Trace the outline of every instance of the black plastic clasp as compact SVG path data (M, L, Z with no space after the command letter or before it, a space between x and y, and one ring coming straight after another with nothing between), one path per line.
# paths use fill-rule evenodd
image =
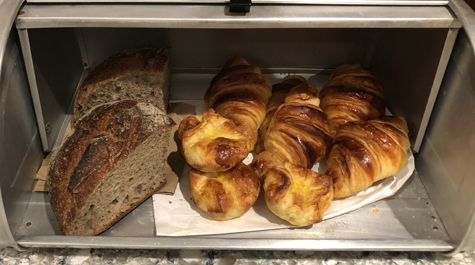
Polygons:
M230 6L229 11L235 13L246 13L250 12L250 9L252 2L251 0L230 0Z

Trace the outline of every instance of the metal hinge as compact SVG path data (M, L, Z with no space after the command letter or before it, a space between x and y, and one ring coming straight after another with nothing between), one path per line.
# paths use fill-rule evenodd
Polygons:
M250 9L252 2L251 0L230 0L230 6L229 11L235 13L246 13L250 12Z

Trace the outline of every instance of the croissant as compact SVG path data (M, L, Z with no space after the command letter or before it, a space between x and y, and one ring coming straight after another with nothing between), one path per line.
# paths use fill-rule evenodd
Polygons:
M341 126L336 133L330 153L329 157L326 163L326 174L332 177L334 185L333 189L335 197L347 197L359 191L365 190L377 181L396 174L400 171L408 164L407 153L410 145L407 133L408 131L406 122L404 118L399 116L386 116L379 119L364 122L360 121L347 123Z
M191 167L204 172L212 172L225 171L239 164L249 153L249 149L252 148L250 143L247 138L235 124L230 120L214 112L214 109L209 109L201 115L194 115L186 117L180 124L178 131L178 135L182 142L182 148L183 154L187 162Z
M385 111L385 106L381 83L369 71L364 69L361 65L355 64L345 64L336 68L323 88L321 92L321 107L328 117L330 131L333 135L341 124L351 121L364 121L377 118L383 116Z
M205 94L205 102L209 108L213 108L220 115L233 121L234 123L248 139L250 146L249 152L253 150L257 140L258 130L264 119L266 112L266 105L271 95L271 82L261 74L259 67L252 66L240 56L235 56L226 63L221 72L212 81Z
M222 172L210 172L206 173L193 169L189 172L190 189L193 200L198 207L209 214L217 220L226 220L240 217L250 209L257 199L260 189L260 183L259 179L253 170L242 162L230 170Z
M266 109L266 115L264 120L259 129L259 139L256 145L255 149L258 154L264 150L264 138L271 120L279 106L285 103L285 98L290 90L295 86L307 81L302 76L296 75L292 75L283 80L281 83L275 84L272 87L272 94L267 104Z
M303 83L291 89L285 99L285 103L279 107L275 113L267 131L264 141L265 150L257 155L254 159L251 165L261 179L264 176L268 169L279 166L286 162L290 162L297 165L308 168L312 167L314 163L322 159L327 154L330 149L332 139L328 127L326 116L319 107L318 89L315 85L308 83Z
M327 175L318 173L306 168L295 165L291 163L285 163L283 167L273 168L267 171L263 186L265 194L265 200L268 207L273 213L292 224L302 226L310 225L321 221L324 213L329 207L333 198L332 179Z

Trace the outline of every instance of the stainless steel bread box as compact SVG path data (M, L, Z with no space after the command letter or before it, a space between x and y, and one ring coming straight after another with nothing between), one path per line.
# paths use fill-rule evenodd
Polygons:
M139 1L85 0L0 0L0 188L0 246L20 249L32 247L211 249L436 251L454 253L474 247L475 173L475 14L463 0L253 0L248 13L231 12L229 2L222 0L143 0ZM274 83L291 73L302 74L321 88L333 69L342 63L360 63L372 71L382 82L388 107L391 112L406 117L410 128L411 148L415 154L416 170L404 188L394 196L311 227L208 236L182 237L156 237L154 231L152 200L148 200L107 231L96 237L65 237L60 231L50 207L47 194L33 191L36 173L46 154L56 146L68 122L75 93L90 69L114 53L127 49L147 46L171 46L171 102L201 100L210 81L225 61L238 53L262 70Z

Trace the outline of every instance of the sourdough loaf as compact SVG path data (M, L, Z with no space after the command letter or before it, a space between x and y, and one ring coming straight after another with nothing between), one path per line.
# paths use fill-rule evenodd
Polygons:
M122 100L135 100L141 102L153 103L159 108L166 113L169 90L169 49L142 48L127 50L113 55L97 66L90 72L80 89L76 98L73 120L73 124L85 113L93 107L105 103Z
M95 235L107 229L163 186L166 181L164 174L167 163L166 157L169 138L174 122L153 104L128 100L98 105L92 109L77 122L70 134L52 157L48 174L50 189L49 195L52 209L56 216L61 229L65 235Z

